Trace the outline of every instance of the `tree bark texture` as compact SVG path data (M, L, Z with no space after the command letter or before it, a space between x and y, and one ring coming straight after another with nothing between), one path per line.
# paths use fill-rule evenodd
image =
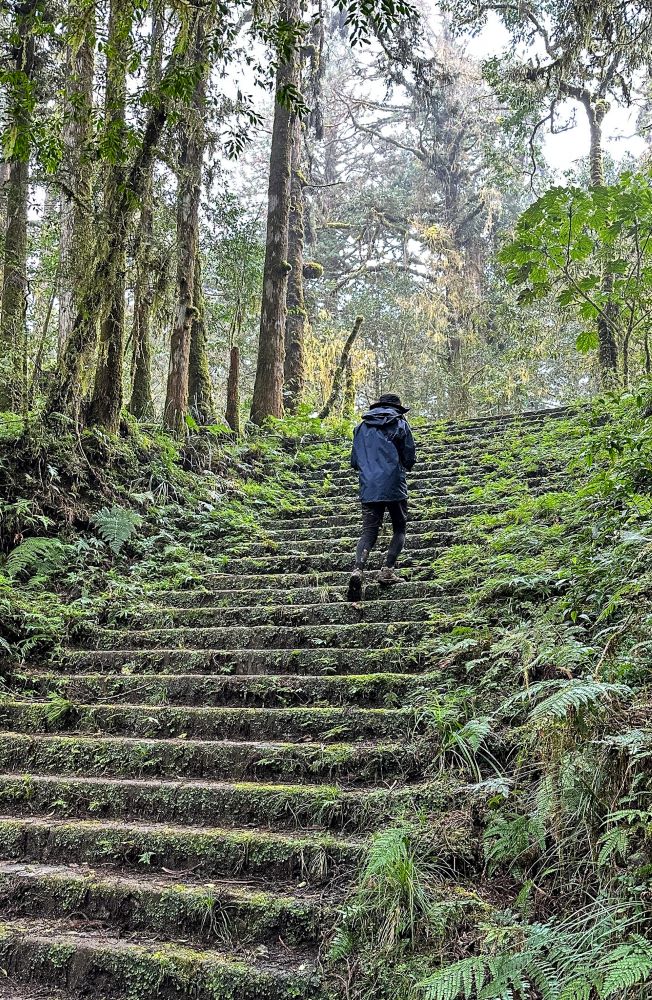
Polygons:
M227 423L238 437L241 432L240 419L240 397L239 392L240 370L240 352L238 346L233 345L230 350L230 358L227 382L226 407L225 418Z
M205 323L205 304L203 290L201 259L198 252L195 264L193 302L194 300L194 312L191 330L188 388L189 394L189 405L191 414L200 426L215 423L216 419L207 349L207 335Z
M200 19L189 56L191 65L201 67L194 90L191 107L185 110L180 127L180 145L177 202L177 281L174 323L172 334L164 416L164 423L167 429L177 436L182 436L185 431L185 419L188 411L190 354L192 327L196 311L194 303L195 266L198 252L199 208L200 202L204 140L203 110L205 102L206 67L201 65L205 57L206 18L204 14Z
M96 317L105 310L106 296L105 287L111 287L113 261L122 243L122 231L127 229L135 212L138 201L142 196L155 153L170 111L172 96L169 90L159 90L146 121L142 139L124 183L117 193L111 228L104 230L96 238L92 263L89 269L89 276L63 357L46 404L47 413L61 413L80 423L82 390L85 361L96 339L97 324ZM190 35L194 33L199 15L196 9L192 12ZM172 71L177 57L173 55L168 66L168 72ZM184 27L179 34L180 39L187 33Z
M299 88L300 56L296 47L289 60L278 65L276 81L276 97L272 135L268 196L267 226L258 356L251 414L253 423L262 424L268 416L279 418L283 416L283 393L287 288L289 271L288 256L288 229L290 210L290 188L293 136L296 113L278 100L288 86ZM286 0L281 11L282 20L297 22L301 15L301 0Z
M364 320L364 316L357 316L353 328L346 341L337 367L334 374L331 392L328 399L321 410L318 415L320 419L324 419L329 416L340 395L345 376L348 361L354 344Z
M287 312L285 331L284 390L284 400L289 412L295 412L302 401L305 389L306 372L305 342L307 323L304 289L304 179L301 167L302 137L301 121L297 118L294 123L291 174L289 223L288 232L288 262L291 268L288 278L286 302Z
M344 392L343 409L342 413L345 420L353 421L355 413L355 380L353 368L353 360L351 354L347 359L345 370L345 385Z
M78 309L88 271L89 258L92 253L92 183L93 171L91 151L94 72L94 50L95 32L94 7L87 4L80 4L71 11L76 22L76 39L68 45L66 56L66 92L63 123L63 170L60 178L62 187L60 207L59 298L58 354L61 358Z
M31 2L21 6L16 15L17 38L11 53L12 69L25 83L15 85L18 93L10 95L7 108L10 118L20 132L21 148L9 161L6 185L6 222L4 234L4 262L0 311L0 410L21 410L29 387L23 378L27 354L27 302L28 290L27 267L27 240L29 185L30 178L29 163L30 132L32 125L32 111L30 101L22 99L20 92L31 84L35 66L35 41L32 29L32 19L37 3Z
M604 272L601 281L601 291L607 298L607 304L597 320L598 344L598 355L601 380L605 388L613 387L618 365L618 349L615 332L618 321L618 307L614 302L608 301L613 289L613 275ZM590 167L591 185L602 186L605 182L603 143L603 122L606 112L605 102L592 103L588 96L583 102L589 122L590 130Z
M155 296L155 277L152 249L154 217L153 193L154 165L152 161L145 175L135 252L135 274L133 315L131 336L132 346L132 387L128 410L139 420L151 419L154 415L154 406L152 390L152 373L151 314ZM161 72L163 31L163 12L159 1L155 0L152 6L152 35L148 86L152 89L159 84Z
M90 422L101 426L111 433L118 432L123 400L123 370L125 315L126 251L128 224L126 220L118 229L110 283L106 289L106 312L100 316L100 332L94 386L89 415ZM109 17L106 79L105 110L106 128L119 137L120 148L117 162L108 167L104 193L104 215L106 226L115 226L115 208L125 177L125 168L123 158L126 154L126 64L130 34L129 25L132 9L131 0L112 0Z

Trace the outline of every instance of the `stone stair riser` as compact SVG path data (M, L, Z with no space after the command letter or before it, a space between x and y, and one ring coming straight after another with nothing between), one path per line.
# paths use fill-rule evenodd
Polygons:
M113 703L141 701L146 704L219 706L282 707L289 705L356 705L366 707L381 707L391 704L403 705L442 685L442 674L415 675L385 674L371 674L360 676L323 678L310 676L296 678L280 675L261 675L233 677L219 677L196 675L113 676L102 674L61 676L53 673L31 678L25 688L24 695L44 699L52 693L76 703Z
M283 835L268 831L233 831L103 822L75 821L58 821L48 818L2 817L0 821L0 850L4 858L35 862L88 863L118 863L127 870L150 874L165 869L177 872L182 879L185 872L194 879L238 878L246 875L305 882L309 885L320 885L336 873L343 877L352 874L356 864L364 857L364 845L330 835L315 836Z
M333 745L261 743L153 739L139 740L116 737L92 737L19 734L1 734L0 739L0 768L8 772L22 770L28 773L82 776L110 776L130 778L179 778L217 780L314 782L318 780L343 782L349 786L373 783L416 774L420 766L415 755L402 743L369 744L343 743Z
M158 885L151 886L134 881L107 878L106 872L101 869L88 875L59 873L46 867L44 875L23 871L12 874L0 871L0 907L12 917L29 917L37 913L45 919L62 919L81 914L90 922L96 921L125 936L141 931L194 945L218 947L267 942L282 937L288 944L315 943L333 920L335 915L316 901L305 901L264 891L246 893L226 886Z
M63 716L53 720L50 705L35 703L7 703L0 708L0 723L3 729L25 733L70 732L162 738L166 737L229 740L270 740L290 741L304 739L313 742L338 743L358 739L380 740L409 738L415 729L414 713L410 710L313 708L278 709L189 708L138 705L108 706L74 706Z

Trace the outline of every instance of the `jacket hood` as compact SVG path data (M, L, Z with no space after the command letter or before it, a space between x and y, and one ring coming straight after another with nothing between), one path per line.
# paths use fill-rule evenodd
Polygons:
M400 419L402 415L397 408L388 406L384 407L376 406L363 415L362 419L365 424L376 427L385 426L394 422Z

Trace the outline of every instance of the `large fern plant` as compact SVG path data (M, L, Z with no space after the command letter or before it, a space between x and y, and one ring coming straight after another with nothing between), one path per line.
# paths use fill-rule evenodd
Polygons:
M609 912L598 915L594 912L580 914L573 922L537 924L518 929L523 941L512 950L467 958L438 970L419 985L423 1000L524 1000L535 996L545 1000L606 1000L649 996L646 985L652 981L652 944L643 936L631 931L635 918Z
M115 505L103 508L95 514L91 521L100 537L110 548L114 553L118 554L126 543L131 539L142 520L141 516L134 511Z
M66 547L58 538L38 537L31 537L25 539L7 555L4 568L8 578L25 580L36 575L40 578L46 578L61 569L66 560Z

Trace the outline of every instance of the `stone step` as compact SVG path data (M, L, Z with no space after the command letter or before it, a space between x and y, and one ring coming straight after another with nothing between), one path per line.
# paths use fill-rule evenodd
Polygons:
M0 855L6 860L20 860L25 862L109 864L118 863L122 869L148 873L172 871L181 882L186 877L210 880L221 878L236 879L247 876L304 883L309 886L320 886L336 874L341 878L350 876L364 856L365 840L324 833L285 833L256 829L224 829L166 823L134 823L111 821L58 819L54 817L22 817L6 815L0 817Z
M119 650L145 648L171 648L203 650L288 649L315 648L379 648L401 640L416 643L457 625L468 624L461 616L437 614L431 621L400 621L389 624L360 622L353 624L279 626L267 625L213 627L155 628L145 630L100 628L90 633L84 645L88 648Z
M216 675L269 674L273 673L322 676L398 672L415 672L425 668L426 656L418 650L402 644L393 645L388 642L383 648L299 649L278 650L272 649L231 650L139 649L113 650L68 650L63 653L60 662L48 665L61 671L94 672L102 671L140 674L158 671L170 673L211 673Z
M210 589L203 586L181 590L162 590L158 594L149 592L149 600L167 607L193 609L204 607L232 608L298 606L338 603L344 602L348 573L333 574L338 577L337 584L329 585L310 585L311 580L299 576L300 585L277 587ZM375 580L375 573L369 571L365 580L365 603L376 601L389 605L398 600L403 601L428 599L439 606L455 597L446 595L446 589L440 584L430 581L403 582L399 589L379 586ZM257 582L261 578L253 577L252 582Z
M305 949L282 948L279 955L270 952L263 960L252 955L197 950L147 937L125 939L108 935L102 930L91 930L78 920L54 920L19 918L3 923L0 941L0 962L9 975L15 979L61 987L104 993L124 997L127 990L133 998L134 984L141 983L142 998L174 997L180 1000L213 1000L217 997L235 997L239 1000L259 1000L263 996L276 1000L326 1000L327 993L317 973L317 954L307 955Z
M350 530L332 534L327 538L294 537L281 539L270 536L258 542L241 543L231 549L230 562L240 558L270 558L296 556L338 556L345 552L350 555L355 549L361 530L361 521L356 529L353 525ZM462 541L464 537L459 530L439 530L427 533L411 532L408 528L405 554L414 553L435 548L443 548ZM391 521L388 516L377 541L376 549L386 549L392 534Z
M410 709L323 708L234 708L178 707L137 704L56 705L50 702L8 700L0 705L0 728L5 731L28 733L63 732L86 734L91 733L140 737L180 737L223 740L273 740L337 743L355 740L395 740L410 737L415 730L415 712Z
M409 483L429 482L434 485L449 485L459 483L482 486L494 481L517 482L522 478L560 475L574 453L564 451L563 457L558 462L548 456L542 461L534 460L528 456L524 463L506 463L501 454L503 449L498 449L494 452L475 452L467 456L456 456L452 459L443 451L441 455L431 456L426 449L419 449L419 456L416 464L408 474ZM358 473L345 460L340 464L333 463L326 469L321 467L310 471L302 470L300 474L301 484L310 484L318 492L330 485L357 485Z
M264 537L261 541L271 540L284 546L300 540L320 541L322 545L328 545L332 542L337 545L343 537L355 542L360 535L361 521L359 505L356 504L352 516L340 524L315 524L304 527L300 525L266 528ZM466 526L467 518L457 518L420 519L418 509L408 513L408 533L411 544L424 537L455 533ZM386 512L381 536L391 537L391 519Z
M252 826L275 830L314 829L359 832L371 830L392 822L409 807L426 812L441 811L448 806L454 794L448 784L431 782L390 790L377 786L345 789L337 785L322 783L279 784L275 783L210 781L195 779L168 779L42 775L9 773L0 775L0 811L17 816L46 816L52 813L65 817L152 822L167 822L229 828Z
M21 733L0 733L0 770L45 774L91 776L186 778L277 781L341 781L350 786L416 776L420 769L416 754L409 745L394 742L376 743L351 742L334 744L204 740L52 735Z
M150 705L177 705L275 707L316 705L352 705L378 707L412 703L426 693L442 685L441 673L414 674L386 673L329 677L270 674L228 676L193 674L165 674L115 675L103 673L64 675L52 672L43 672L26 677L24 691L12 685L13 694L23 697L47 698L52 695L79 703L144 703Z
M255 883L212 883L185 881L181 885L173 876L126 873L118 868L44 864L28 865L20 862L0 861L0 913L13 919L37 915L47 920L77 918L123 936L144 932L187 944L215 947L228 941L241 947L256 944L273 945L282 941L290 945L315 944L335 916L314 892L303 890L295 894L281 884L262 886Z
M414 497L408 500L408 508L422 518L429 519L451 517L469 517L477 514L496 513L515 506L511 496L476 500L469 498L432 496L428 498L423 498L417 503ZM360 521L360 505L357 496L352 495L338 500L333 500L328 504L313 504L303 507L299 506L283 511L274 511L274 517L267 522L268 528L281 528L294 521L301 520L302 526L310 526L318 520L322 525ZM549 485L531 489L518 498L518 502L541 496L548 493L563 492L567 487L567 480L563 480L552 489Z
M224 563L223 573L229 576L274 574L278 575L302 573L311 574L326 572L350 572L353 565L353 553L349 549L334 553L308 554L293 553L255 556L234 556ZM431 546L421 549L411 549L409 535L406 546L400 558L400 567L405 568L427 567L443 553L448 546ZM378 569L382 565L384 554L381 547L373 552Z
M224 607L220 605L196 607L179 607L160 605L142 606L138 609L124 608L111 623L112 627L136 629L170 628L249 626L273 625L281 627L333 625L350 625L362 622L370 623L412 621L423 621L448 615L463 613L464 607L459 598L445 602L420 599L401 598L402 586L393 588L394 600L369 600L353 604L346 601L344 593L339 593L339 601L302 605L258 606L254 603L249 606Z
M447 501L453 505L469 500L482 500L485 493L493 494L497 493L506 497L517 495L535 494L542 489L551 489L567 478L565 472L554 475L523 476L517 484L500 480L495 484L489 479L484 483L476 483L471 480L466 484L462 481L446 485L431 479L417 480L414 484L408 475L408 488L409 496L414 505L435 501ZM326 489L318 489L307 487L293 492L300 510L307 504L332 508L334 501L346 502L348 498L357 499L358 491L358 484L354 481L331 486Z

